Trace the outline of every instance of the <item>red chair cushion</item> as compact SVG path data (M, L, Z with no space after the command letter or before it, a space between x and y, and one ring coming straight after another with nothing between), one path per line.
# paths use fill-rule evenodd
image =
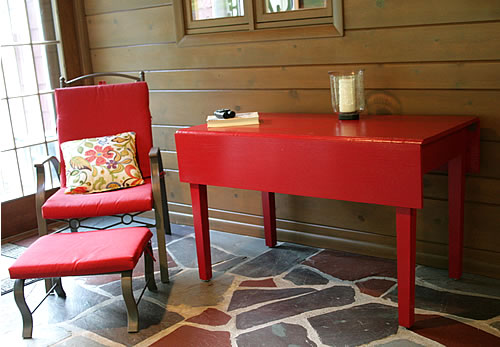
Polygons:
M153 204L151 179L148 178L143 185L113 191L89 194L64 194L64 188L60 189L48 199L42 207L42 214L45 219L56 219L79 218L99 216L104 216L142 211L148 211L152 209Z
M42 278L99 274L132 270L135 266L152 234L148 228L141 227L55 234L43 236L33 243L15 262L9 269L10 277L15 279Z
M149 108L149 94L147 84L143 82L64 88L55 90L55 96L57 115L57 124L59 143L72 140L110 135L131 131L136 132L136 141L137 151L136 156L143 177L150 177L150 166L148 153L152 146L151 116ZM61 161L61 186L65 188L65 163Z

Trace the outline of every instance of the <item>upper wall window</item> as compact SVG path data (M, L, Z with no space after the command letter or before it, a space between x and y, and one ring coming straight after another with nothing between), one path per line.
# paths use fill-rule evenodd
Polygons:
M342 5L342 0L174 0L174 5L177 35L177 42L182 45L211 44L228 42L288 39L307 37L308 28L315 28L309 35L314 37L337 36L343 36Z

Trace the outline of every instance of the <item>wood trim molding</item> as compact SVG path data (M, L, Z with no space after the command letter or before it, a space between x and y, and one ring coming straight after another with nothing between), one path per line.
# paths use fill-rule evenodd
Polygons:
M81 0L74 0L70 1L64 0L57 0L57 7L60 37L63 52L64 62L64 73L67 80L86 74L89 74L93 72L90 53L87 25L85 15L84 2Z

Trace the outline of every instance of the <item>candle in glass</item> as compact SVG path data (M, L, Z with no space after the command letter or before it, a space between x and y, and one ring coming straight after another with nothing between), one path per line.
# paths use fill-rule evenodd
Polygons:
M356 111L356 91L355 80L353 76L346 76L339 79L339 111L343 113L350 113Z

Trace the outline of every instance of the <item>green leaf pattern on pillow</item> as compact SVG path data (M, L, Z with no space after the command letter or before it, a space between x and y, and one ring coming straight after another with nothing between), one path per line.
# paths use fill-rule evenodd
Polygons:
M142 176L136 161L135 132L126 132L120 134L95 138L84 139L65 142L61 144L64 160L66 164L66 182L67 188L65 193L71 194L100 192L136 186L144 183Z

